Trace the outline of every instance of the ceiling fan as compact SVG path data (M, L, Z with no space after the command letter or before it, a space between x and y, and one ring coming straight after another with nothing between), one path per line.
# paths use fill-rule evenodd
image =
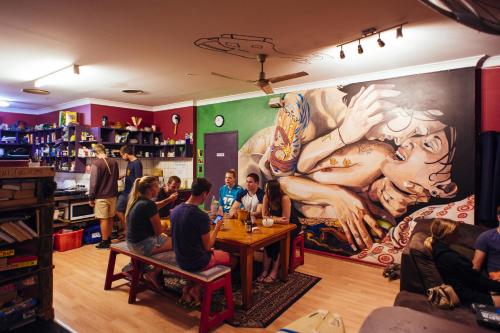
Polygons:
M264 67L264 63L268 55L262 54L258 54L257 59L261 66L261 70L259 74L259 80L244 80L213 72L210 74L217 76L229 79L250 83L254 84L257 86L267 94L272 94L273 90L271 84L271 83L275 83L293 79L309 75L308 73L303 71L295 73L269 78L265 77Z

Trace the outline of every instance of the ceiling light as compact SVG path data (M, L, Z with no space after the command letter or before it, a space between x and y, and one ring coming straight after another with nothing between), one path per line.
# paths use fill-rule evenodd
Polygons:
M10 103L9 102L4 100L0 100L0 107L9 107Z
M358 51L358 54L362 54L363 53L363 49L360 43L360 40L358 40L358 49L357 47Z
M123 89L122 91L123 93L132 94L143 94L146 93L142 90L138 89Z
M385 46L385 41L384 43L382 39L381 41L380 34L379 32L379 36L377 37L379 37L377 41L378 44L381 48Z
M342 48L342 47L341 45L340 55L340 59L344 59L345 58L345 54Z
M47 90L32 88L25 88L21 90L23 91L22 92L26 93L42 95L47 95L51 93Z
M74 78L75 76L80 74L80 67L77 65L73 65L66 67L51 73L40 78L34 81L34 87L42 87L48 85L58 84L62 84L66 83Z
M396 38L401 38L403 37L402 26L399 26L396 31Z

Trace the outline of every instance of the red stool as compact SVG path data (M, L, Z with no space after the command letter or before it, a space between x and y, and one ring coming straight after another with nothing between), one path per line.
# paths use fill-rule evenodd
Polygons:
M290 273L294 272L296 268L300 265L304 265L304 233L300 232L292 242L291 255L289 269ZM298 257L296 253L297 247L300 251L300 255Z

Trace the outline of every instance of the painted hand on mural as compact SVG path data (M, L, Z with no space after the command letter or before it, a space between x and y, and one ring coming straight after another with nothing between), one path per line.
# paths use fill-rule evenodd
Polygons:
M386 101L385 98L390 98L398 96L400 92L393 89L395 85L383 84L371 84L368 88L362 87L360 91L354 96L350 100L346 114L343 122L339 129L340 137L344 144L350 144L358 141L366 135L372 127L382 122L387 122L393 114L388 112L396 107L396 104Z
M302 177L289 176L280 178L279 180L282 190L289 195L292 200L304 203L305 205L298 208L306 217L315 218L324 218L337 219L341 224L346 236L348 242L355 251L357 248L372 247L373 241L367 227L371 228L379 237L383 237L383 232L375 220L366 207L361 197L341 186L320 184Z
M429 192L419 185L414 183L406 182L408 194L399 190L388 178L384 177L375 181L370 187L368 194L371 200L376 202L380 202L383 206L392 216L397 217L401 216L407 212L408 206L413 205L419 202L428 202L430 197Z

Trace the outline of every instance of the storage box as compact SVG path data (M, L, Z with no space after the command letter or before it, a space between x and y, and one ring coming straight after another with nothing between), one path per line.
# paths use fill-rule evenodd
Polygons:
M100 242L102 238L101 234L100 225L98 224L93 226L92 226L85 229L84 232L83 239L85 244L92 244Z
M83 229L78 229L80 230L70 232L66 232L60 231L54 234L54 250L61 252L81 247L82 245Z

